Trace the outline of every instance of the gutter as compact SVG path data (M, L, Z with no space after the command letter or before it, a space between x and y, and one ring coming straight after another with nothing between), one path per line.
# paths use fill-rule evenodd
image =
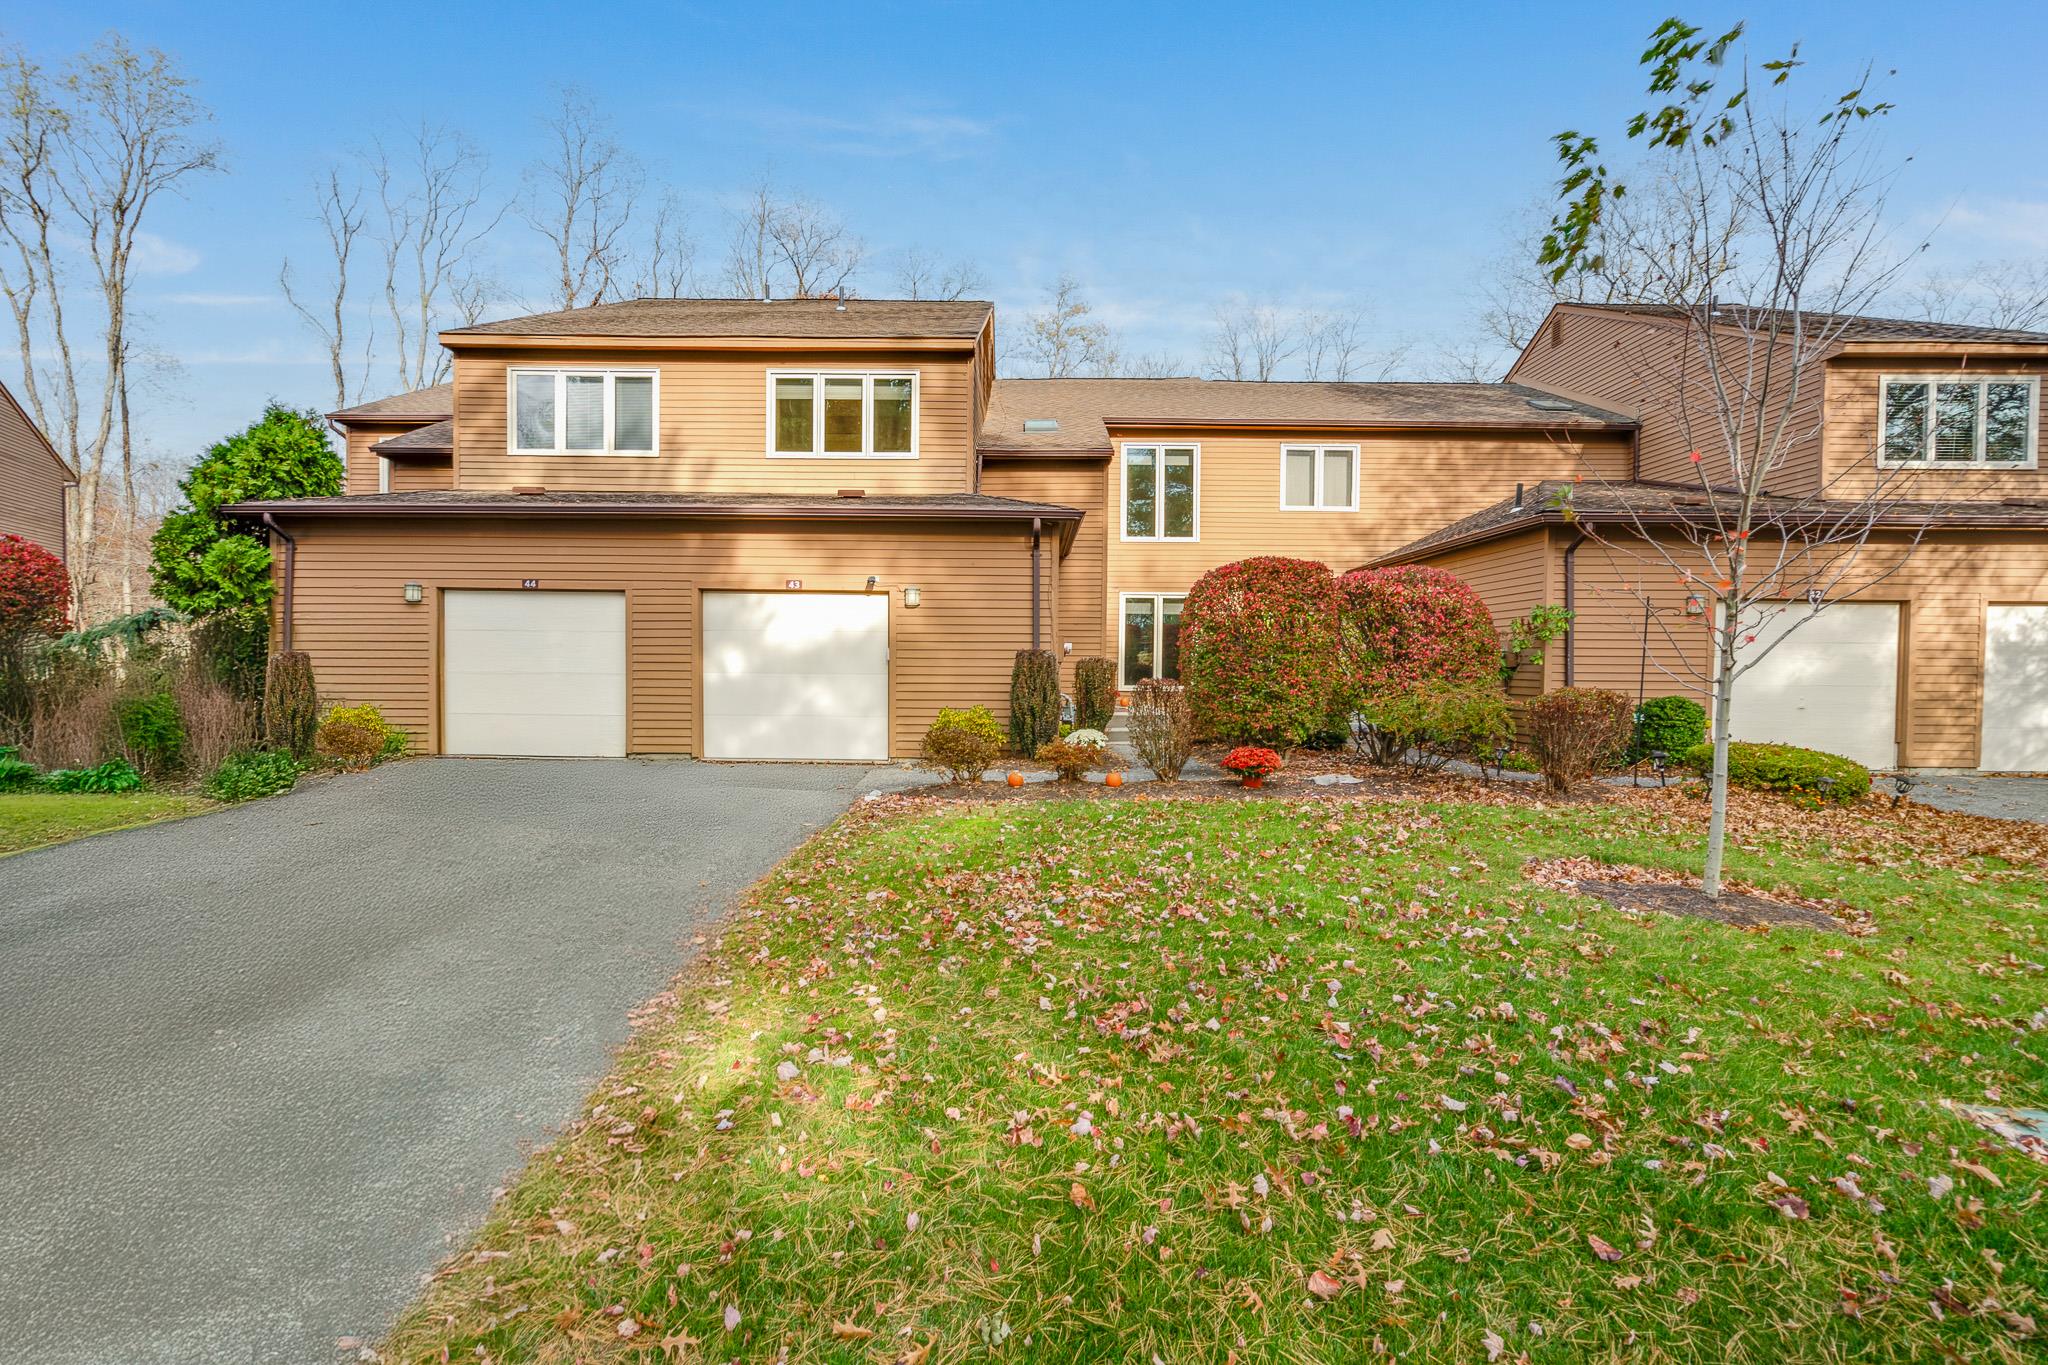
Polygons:
M1575 557L1578 550L1589 537L1580 529L1563 553L1563 604L1569 620L1564 636L1564 687L1575 686Z
M283 594L280 640L284 654L292 652L293 636L293 611L296 543L294 538L279 524L271 513L267 511L262 514L261 520L271 533L284 541L285 551L283 574Z
M1037 652L1042 646L1041 584L1042 566L1041 539L1044 519L1035 515L1032 520L1032 539L1031 544L1032 566L1032 649Z

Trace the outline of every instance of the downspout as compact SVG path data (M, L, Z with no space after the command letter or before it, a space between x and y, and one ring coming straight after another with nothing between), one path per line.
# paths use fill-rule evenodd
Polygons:
M1034 517L1032 521L1032 539L1031 548L1032 562L1031 595L1032 625L1032 651L1037 652L1042 646L1041 589L1041 551L1042 517Z
M293 608L296 542L275 519L271 513L266 512L261 515L264 525L285 544L283 575L280 652L291 653L293 644Z
M1578 531L1563 555L1563 585L1564 607L1568 614L1568 623L1564 636L1564 687L1575 686L1575 555L1588 536L1582 531Z

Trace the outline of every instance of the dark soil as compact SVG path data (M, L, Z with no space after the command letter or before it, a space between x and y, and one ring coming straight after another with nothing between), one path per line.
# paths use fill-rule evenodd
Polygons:
M1783 903L1752 894L1725 891L1718 899L1709 898L1698 887L1664 883L1630 883L1581 879L1576 885L1581 892L1626 910L1653 910L1677 916L1707 919L1745 928L1788 926L1843 932L1842 924L1818 910Z

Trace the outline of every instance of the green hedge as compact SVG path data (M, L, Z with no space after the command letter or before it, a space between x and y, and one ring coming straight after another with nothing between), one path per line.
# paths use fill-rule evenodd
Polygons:
M1629 758L1630 763L1641 762L1655 751L1663 751L1668 758L1675 759L1706 740L1707 713L1700 703L1681 696L1663 696L1647 699L1638 710L1638 720Z
M1732 785L1784 793L1805 800L1846 805L1860 800L1870 792L1871 770L1844 757L1791 745L1732 741L1729 747L1729 780ZM1704 776L1712 773L1713 746L1704 742L1684 752L1683 764ZM1822 778L1832 778L1832 787L1822 788Z

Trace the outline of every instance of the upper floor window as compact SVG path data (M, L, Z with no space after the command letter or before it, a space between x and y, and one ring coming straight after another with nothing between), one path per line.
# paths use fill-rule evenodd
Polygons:
M1355 511L1359 505L1356 475L1358 446L1341 446L1285 446L1282 450L1280 507L1284 510Z
M509 371L512 394L512 451L531 454L651 454L655 452L657 376L653 371L521 368Z
M769 454L777 456L815 456L853 458L916 458L918 446L918 375L914 372L800 372L774 371L769 374Z
M2035 467L2037 456L2038 376L1975 376L1951 375L1884 377L1881 384L1883 397L1881 463L1890 466L1971 467L1986 468Z
M1124 540L1194 540L1199 538L1198 484L1199 448L1195 446L1124 445L1123 452Z

